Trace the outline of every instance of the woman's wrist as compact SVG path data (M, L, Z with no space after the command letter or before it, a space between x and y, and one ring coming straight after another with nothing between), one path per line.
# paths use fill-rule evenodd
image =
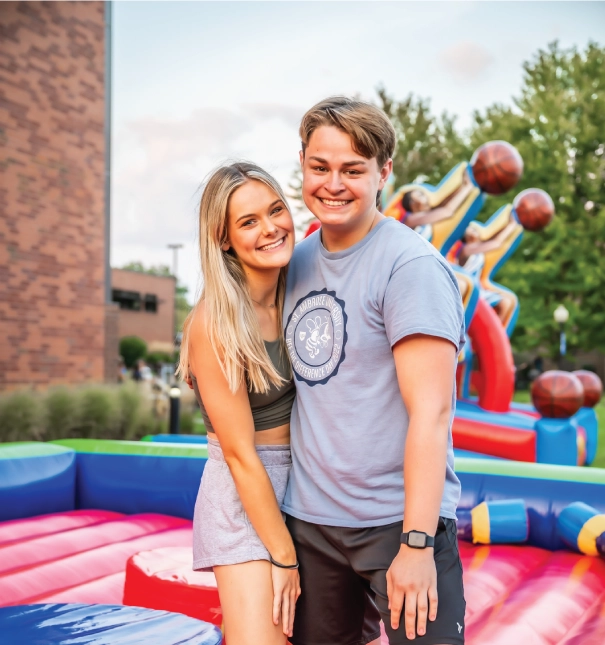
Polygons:
M275 549L270 552L270 558L276 562L285 565L285 566L294 565L297 563L297 558L295 549L294 549L293 544L290 548L282 549Z
M283 563L276 560L269 554L269 558L272 565L282 569L294 570L299 568L299 564L297 560L292 563Z

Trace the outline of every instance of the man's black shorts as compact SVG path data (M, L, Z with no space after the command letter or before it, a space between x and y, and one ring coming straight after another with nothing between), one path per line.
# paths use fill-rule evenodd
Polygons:
M455 522L449 519L440 518L434 547L439 605L436 621L427 621L427 634L412 641L406 637L403 615L397 631L390 627L386 581L386 573L400 548L401 522L383 526L367 528L346 528L317 525L287 516L287 525L294 540L300 568L302 593L296 605L293 645L365 645L380 636L379 622L382 618L391 645L414 643L418 645L463 645L465 604L462 577L462 568L459 556Z

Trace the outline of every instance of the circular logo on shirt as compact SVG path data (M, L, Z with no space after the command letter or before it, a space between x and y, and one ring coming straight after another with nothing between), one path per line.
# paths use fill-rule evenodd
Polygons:
M324 384L336 374L345 356L344 350L347 338L346 331L347 316L344 309L345 303L336 297L334 292L324 289L320 291L313 291L298 301L286 324L285 338L294 373L297 379L305 382L309 385Z

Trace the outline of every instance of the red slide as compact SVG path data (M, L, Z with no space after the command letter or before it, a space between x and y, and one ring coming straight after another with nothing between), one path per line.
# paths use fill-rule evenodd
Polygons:
M472 345L479 362L481 377L479 384L479 404L483 409L495 412L507 412L514 393L515 372L513 358L509 340L505 330L497 315L490 305L479 297L473 318L468 330Z

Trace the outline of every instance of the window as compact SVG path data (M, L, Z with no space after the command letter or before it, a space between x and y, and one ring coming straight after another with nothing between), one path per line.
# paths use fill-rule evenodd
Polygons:
M141 310L141 294L138 292L124 290L114 289L112 291L112 301L119 304L120 309L139 311Z
M144 308L146 312L150 312L155 313L157 312L157 296L152 294L146 294L144 298Z

